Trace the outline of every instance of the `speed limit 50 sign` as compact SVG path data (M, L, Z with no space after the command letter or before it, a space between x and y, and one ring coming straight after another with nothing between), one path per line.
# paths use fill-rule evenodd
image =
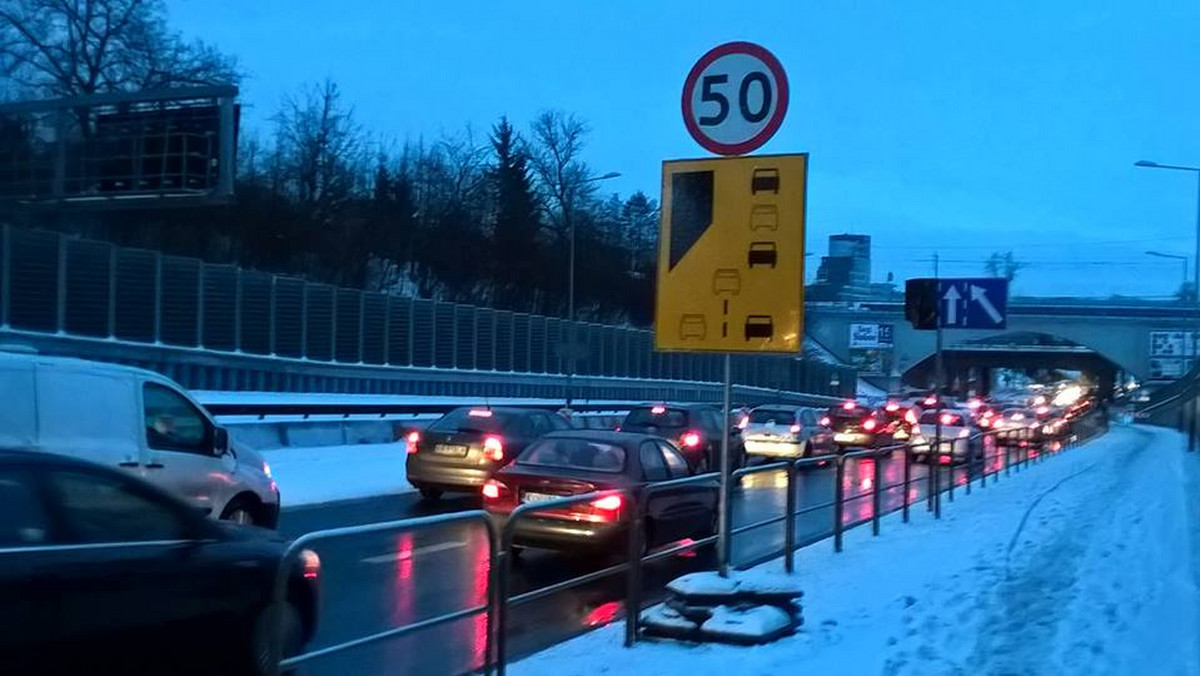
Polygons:
M689 133L705 149L720 155L739 155L749 153L766 143L780 127L788 105L788 81L780 62L765 48L749 42L730 42L710 50L691 68L682 93L682 112Z

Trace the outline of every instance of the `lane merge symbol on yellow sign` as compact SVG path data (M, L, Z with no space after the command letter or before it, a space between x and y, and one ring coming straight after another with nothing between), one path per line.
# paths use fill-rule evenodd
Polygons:
M803 321L804 244L807 154L668 161L663 163L662 200L656 306L655 341L657 350L797 353L801 350Z

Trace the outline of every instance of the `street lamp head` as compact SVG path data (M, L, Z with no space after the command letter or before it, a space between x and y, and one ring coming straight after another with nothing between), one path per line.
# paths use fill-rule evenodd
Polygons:
M622 175L618 172L612 171L614 172L609 172L603 175L596 178L595 180L604 180L618 178Z
M1140 160L1135 162L1134 166L1139 167L1156 167L1159 165L1155 162L1146 160Z

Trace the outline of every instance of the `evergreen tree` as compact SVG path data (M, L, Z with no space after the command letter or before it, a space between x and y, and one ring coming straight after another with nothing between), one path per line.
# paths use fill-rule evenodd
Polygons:
M493 128L491 139L495 160L489 172L495 206L495 211L492 235L492 255L491 275L496 288L495 299L499 306L529 311L533 299L530 287L537 283L543 255L538 236L541 228L538 203L530 171L528 154L520 137L506 117L502 117Z

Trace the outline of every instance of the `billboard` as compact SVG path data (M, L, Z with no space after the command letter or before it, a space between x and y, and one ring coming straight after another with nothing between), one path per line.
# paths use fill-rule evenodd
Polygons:
M873 323L852 323L850 327L849 345L851 349L861 348L876 349L890 349L894 346L893 329L893 324Z

